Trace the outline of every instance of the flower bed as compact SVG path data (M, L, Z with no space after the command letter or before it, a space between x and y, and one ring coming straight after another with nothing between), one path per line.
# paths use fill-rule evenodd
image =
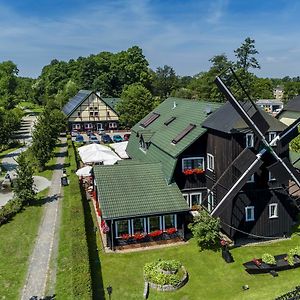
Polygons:
M182 287L188 280L188 274L186 270L179 261L174 260L170 260L164 261L159 260L154 262L146 264L144 267L144 278L146 282L149 282L150 287L160 291L173 291L178 289Z

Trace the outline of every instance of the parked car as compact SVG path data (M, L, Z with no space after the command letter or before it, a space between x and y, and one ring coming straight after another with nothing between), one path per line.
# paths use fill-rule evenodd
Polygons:
M99 129L98 132L99 135L101 135L105 134L105 130L103 129Z
M117 143L118 142L122 142L123 140L123 138L119 135L114 135L113 137L113 141Z
M102 134L102 139L103 143L112 143L113 142L110 136L106 134L104 134L103 136Z
M98 143L99 144L100 143L96 136L94 135L90 135L89 140L89 142L94 143Z
M78 142L83 143L84 141L84 139L82 135L78 134L77 135L75 139L75 142Z
M128 141L130 137L130 134L124 134L124 138L123 139L124 141Z

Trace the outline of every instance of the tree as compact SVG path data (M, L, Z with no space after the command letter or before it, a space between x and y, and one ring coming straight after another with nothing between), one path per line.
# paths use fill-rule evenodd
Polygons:
M250 38L251 37L247 37L240 47L235 50L234 51L235 55L237 59L236 65L237 67L242 69L246 72L248 72L250 68L252 68L256 69L256 68L260 69L260 66L257 60L254 56L260 53L256 50L255 45L255 40Z
M158 67L155 73L153 73L153 80L152 84L153 94L160 97L162 99L163 99L169 96L173 90L175 90L178 86L179 81L174 69L168 65L164 65L164 67Z
M33 176L34 172L31 164L27 158L26 154L27 153L23 152L18 156L17 161L18 165L16 170L17 176L16 180L14 182L13 188L16 199L17 198L21 200L23 204L25 204L34 199L36 192L35 194L34 187L34 180Z
M206 250L217 250L220 246L220 238L219 234L220 228L220 220L212 217L206 210L200 210L198 216L194 218L193 223L189 224L189 228L190 228L194 236L201 251Z
M154 101L150 91L146 89L141 83L136 83L129 86L124 89L121 96L121 101L117 105L116 109L120 115L120 121L123 125L127 127L131 127L134 125L149 113L153 109L153 105Z

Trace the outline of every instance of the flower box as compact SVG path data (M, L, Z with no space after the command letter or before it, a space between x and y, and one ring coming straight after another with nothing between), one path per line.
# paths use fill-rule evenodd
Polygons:
M177 229L175 228L168 228L167 230L166 228L166 233L170 234L169 235L173 234L177 232Z
M183 174L187 176L190 175L197 174L195 175L203 174L204 172L204 170L200 168L196 168L192 169L185 169L183 172Z

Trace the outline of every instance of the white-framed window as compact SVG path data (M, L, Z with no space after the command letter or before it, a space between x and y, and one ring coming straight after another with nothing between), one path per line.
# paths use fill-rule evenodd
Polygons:
M246 148L250 148L254 147L254 134L252 133L247 133L246 136Z
M208 189L207 191L208 195L208 199L207 197L208 202L207 207L209 212L211 212L213 210L215 206L214 193Z
M202 157L192 157L188 158L183 158L182 161L182 171L189 169L195 169L199 168L200 169L205 170L204 165L204 158Z
M146 218L133 218L135 219L131 219L131 234L133 235L137 233L142 233L146 232Z
M131 224L130 220L117 220L119 221L115 221L115 232L116 238L121 238L123 234L131 234L131 230L130 226Z
M117 123L115 122L109 122L108 126L109 124L109 128L117 128Z
M162 230L162 217L160 216L150 216L152 217L148 217L148 233L158 230Z
M192 193L189 195L189 199L188 203L190 208L197 208L200 204L201 206L202 200L202 193L200 192L196 192L198 193Z
M269 132L268 135L268 141L271 142L277 135L277 133L275 132Z
M275 176L274 178L272 174L269 170L268 175L268 180L271 181L275 181L276 180Z
M169 215L164 215L163 218L163 230L165 230L171 228L176 228L177 230L177 216L176 214L173 214Z
M276 203L271 203L273 204L269 204L269 216L270 220L272 218L278 218L278 204Z
M254 174L252 175L251 176L247 181L247 183L254 183L255 182L255 178Z
M213 155L208 153L207 156L207 169L211 171L214 171L214 157Z
M93 128L93 124L91 123L85 123L84 127L85 125L85 128L90 129L88 128Z
M72 128L75 129L80 129L80 127L81 129L80 124L72 124Z
M250 221L254 221L255 217L254 219L254 206L248 206L246 207L245 208L245 219L247 222Z

